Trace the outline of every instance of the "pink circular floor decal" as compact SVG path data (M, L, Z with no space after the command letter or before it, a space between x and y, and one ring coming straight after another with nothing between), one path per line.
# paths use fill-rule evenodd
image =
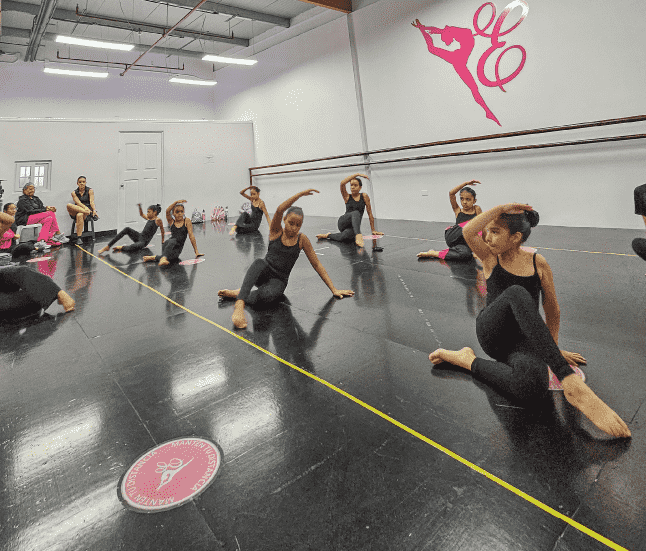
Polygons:
M561 384L556 376L548 366L549 378L549 390L561 390L563 389ZM577 366L570 366L579 377L585 382L586 378L582 370Z
M162 511L181 506L205 490L212 482L221 464L221 455L216 445L204 439L191 437L169 441L146 452L124 474L119 484L118 493L120 500L128 507L140 512L150 513Z
M183 266L186 265L191 265L200 263L205 261L205 259L203 258L199 258L195 259L191 259L179 262L181 263L179 264Z
M384 236L380 235L365 235L363 236L364 240L373 240L380 239Z
M34 258L27 260L27 262L32 263L44 261L49 260L53 257L49 256L46 256L44 257Z

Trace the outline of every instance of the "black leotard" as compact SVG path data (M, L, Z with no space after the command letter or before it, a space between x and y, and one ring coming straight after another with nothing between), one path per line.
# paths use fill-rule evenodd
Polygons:
M262 208L255 206L252 203L251 207L251 211L250 215L251 223L258 226L259 227L262 220L263 214Z
M467 221L471 220L477 216L477 212L473 214L470 215L460 211L457 216L456 219L456 224L460 224Z
M351 212L356 211L360 212L361 216L363 216L365 210L366 204L362 193L361 192L359 201L355 201L352 195L350 195L346 204L346 214Z
M496 265L487 279L487 305L491 304L504 290L514 285L518 285L526 289L532 298L538 310L542 288L541 281L536 266L536 253L533 254L534 275L528 276L519 276L506 271L499 263L498 258Z
M174 222L171 225L171 238L174 238L177 242L178 245L181 249L184 245L188 234L188 230L186 226L186 219L184 219L184 223L181 227L177 227Z
M144 241L146 246L154 236L157 230L157 225L155 220L148 220L144 228L141 232L141 240Z
M78 198L81 203L89 209L92 210L91 203L90 205L90 200L89 191L92 189L86 186L84 195L81 195L80 190L77 186L77 188L74 192ZM70 213L70 217L73 219L75 218L75 214L73 217Z
M299 234L295 244L291 246L287 246L282 243L282 234L278 238L269 242L268 249L265 259L270 268L274 271L279 278L286 282L300 254L300 250L299 246L301 233Z

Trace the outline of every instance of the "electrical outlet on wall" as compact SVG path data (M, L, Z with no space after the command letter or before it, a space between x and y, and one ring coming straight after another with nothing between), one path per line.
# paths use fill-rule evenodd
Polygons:
M428 196L428 190L421 190L421 195L424 196Z

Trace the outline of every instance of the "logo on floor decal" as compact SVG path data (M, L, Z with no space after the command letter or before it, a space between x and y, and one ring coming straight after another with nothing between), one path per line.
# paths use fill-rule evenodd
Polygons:
M124 505L136 511L149 513L162 511L181 506L202 492L212 483L221 463L221 453L213 442L199 438L185 438L167 442L150 450L140 457L126 472L121 479L118 486L118 496Z
M191 265L198 264L205 261L205 258L199 258L195 259L191 259L182 261L179 264L183 266L186 265Z
M27 260L27 262L32 263L33 263L50 260L53 257L49 256L43 256L45 257L34 258Z

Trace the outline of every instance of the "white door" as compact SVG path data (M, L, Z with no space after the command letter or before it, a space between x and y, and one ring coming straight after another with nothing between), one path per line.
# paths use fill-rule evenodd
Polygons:
M146 222L139 216L137 204L141 203L145 215L148 205L162 203L163 179L162 154L163 132L120 132L119 149L119 185L118 208L118 231L127 225L141 231Z

